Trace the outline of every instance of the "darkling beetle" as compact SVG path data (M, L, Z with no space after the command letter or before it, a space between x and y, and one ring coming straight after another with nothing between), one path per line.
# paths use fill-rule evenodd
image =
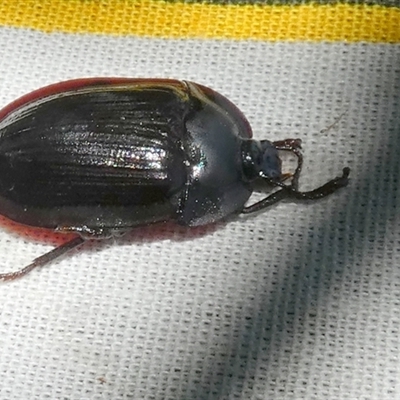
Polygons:
M240 110L225 97L209 88L192 82L160 79L93 78L58 83L33 92L17 100L0 111L0 214L20 224L50 229L59 232L76 232L78 236L36 259L29 265L19 271L0 274L0 280L11 280L22 276L37 267L44 265L89 239L101 239L124 233L135 227L171 220L186 226L197 226L216 222L238 213L250 214L260 211L284 199L317 200L348 184L349 168L344 168L342 175L311 191L301 193L297 188L303 162L300 139L288 139L274 142L253 140L250 125ZM257 180L278 189L253 205L245 205L255 188ZM280 150L293 152L298 158L297 168L293 174L281 172Z

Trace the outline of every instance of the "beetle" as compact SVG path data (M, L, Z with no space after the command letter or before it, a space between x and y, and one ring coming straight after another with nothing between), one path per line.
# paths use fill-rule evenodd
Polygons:
M20 224L50 229L62 233L75 232L77 236L36 259L26 267L15 272L0 274L0 280L10 280L23 276L34 268L44 265L89 239L102 239L125 233L135 227L170 220L186 226L197 226L217 222L239 213L250 214L261 211L283 199L315 200L326 196L348 184L349 168L344 168L342 174L313 191L299 192L298 183L303 161L300 139L287 139L279 141L253 140L250 124L239 109L225 97L212 89L193 82L164 79L90 78L57 83L30 93L0 110L0 214ZM293 152L299 161L293 174L282 173L279 151ZM246 205L259 181L277 189L253 205Z

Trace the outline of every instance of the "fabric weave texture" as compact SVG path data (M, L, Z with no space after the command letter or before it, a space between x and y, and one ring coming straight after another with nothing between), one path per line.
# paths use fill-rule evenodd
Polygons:
M169 224L141 228L115 240L89 243L66 257L19 280L0 284L0 399L111 399L204 400L231 399L306 400L400 399L400 32L400 3L392 1L339 3L326 2L219 3L126 1L12 1L0 3L0 107L43 85L69 79L99 76L158 77L191 80L211 87L231 99L247 116L256 138L276 140L292 137L302 138L305 160L300 188L309 190L340 174L344 166L351 167L350 185L328 198L314 203L284 202L261 214L202 228L188 229ZM1 272L18 269L66 239L62 236L20 227L1 219L0 240ZM222 22L214 31L209 27L219 14ZM340 24L355 29L340 35ZM135 24L153 28L140 31Z

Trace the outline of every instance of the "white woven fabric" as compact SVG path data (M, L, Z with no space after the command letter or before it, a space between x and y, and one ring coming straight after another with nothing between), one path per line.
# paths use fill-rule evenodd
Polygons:
M274 139L301 137L306 158L301 187L308 190L341 173L343 166L352 167L350 186L320 202L307 204L283 203L256 217L240 218L226 224L191 230L168 225L142 228L115 242L90 243L62 260L16 281L0 284L0 399L255 399L342 399L400 399L400 230L399 226L400 176L400 46L359 44L267 44L260 42L151 40L77 35L49 34L4 28L0 30L0 102L2 106L33 89L65 79L94 76L167 77L197 81L223 93L239 106L251 122L256 137ZM36 242L5 227L0 228L1 271L17 270L53 246L43 235Z

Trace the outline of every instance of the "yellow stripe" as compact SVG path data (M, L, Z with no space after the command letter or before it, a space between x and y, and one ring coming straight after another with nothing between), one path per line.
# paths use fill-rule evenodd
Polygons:
M26 0L22 1L4 0L0 2L0 25L29 28L50 32L58 31L73 33L102 33L116 35L133 35L153 37L180 38L209 38L248 39L274 41L361 41L395 43L400 42L400 9L393 7L341 4L331 5L308 4L304 5L228 5L171 3L154 0L110 1L94 0Z

